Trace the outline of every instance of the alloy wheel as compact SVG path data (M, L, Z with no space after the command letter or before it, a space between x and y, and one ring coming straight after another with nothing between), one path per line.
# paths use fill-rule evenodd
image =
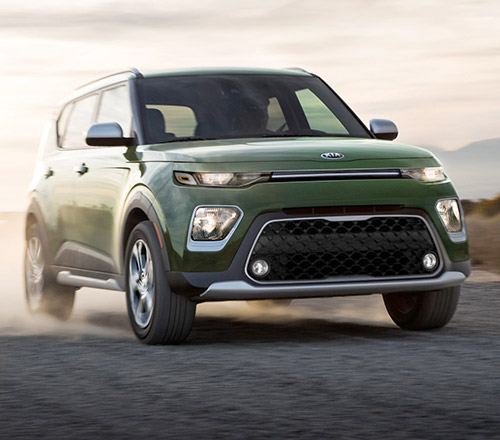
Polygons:
M135 322L141 329L147 327L151 320L153 314L155 289L154 282L154 272L150 249L144 240L138 239L133 246L129 261L129 284L128 293L130 297L130 303Z
M44 278L44 260L41 241L39 237L34 236L29 239L27 244L26 255L26 288L28 304L31 311L36 311L40 308L43 296Z

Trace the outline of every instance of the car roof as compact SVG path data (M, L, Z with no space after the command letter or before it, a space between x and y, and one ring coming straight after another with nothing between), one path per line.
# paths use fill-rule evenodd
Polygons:
M193 68L171 69L159 71L141 72L137 69L133 68L111 74L97 79L91 82L78 87L73 93L63 100L62 105L100 89L132 79L137 78L153 78L164 77L187 76L218 75L236 75L243 74L305 76L313 76L312 74L303 69L299 68L272 69L258 68L230 67L205 67L203 68Z
M311 74L303 69L299 68L275 69L254 68L236 67L206 67L204 68L171 69L162 71L143 73L143 77L184 76L208 75L221 74L248 74L271 75L282 75L305 76L311 76Z

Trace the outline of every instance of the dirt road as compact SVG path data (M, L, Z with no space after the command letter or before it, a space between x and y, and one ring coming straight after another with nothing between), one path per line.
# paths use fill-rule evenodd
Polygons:
M137 342L130 331L122 294L85 289L78 294L74 317L64 324L46 319L31 319L24 311L21 283L20 225L10 220L0 225L1 236L5 245L0 273L4 282L0 298L0 439L35 438L60 439L145 438L241 439L245 438L302 439L358 439L362 438L419 439L500 438L500 283L466 283L455 319L442 331L416 333L399 330L389 321L379 296L296 301L288 308L250 308L244 303L201 305L193 332L186 345L171 347L147 347Z

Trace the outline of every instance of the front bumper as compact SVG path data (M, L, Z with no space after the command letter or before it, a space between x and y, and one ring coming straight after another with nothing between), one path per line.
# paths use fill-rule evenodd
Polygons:
M467 276L461 272L453 271L444 273L438 277L430 279L359 282L319 283L311 283L296 285L253 285L245 281L233 281L217 282L213 284L203 293L193 299L199 301L213 301L236 300L299 298L364 295L378 293L405 292L413 292L437 290L460 285Z
M330 278L326 280L264 283L253 280L245 270L250 252L259 233L267 222L277 219L294 218L294 215L288 216L282 212L265 214L258 217L248 230L229 268L225 271L203 272L169 272L168 277L172 291L188 296L195 302L209 301L295 298L303 298L354 295L362 295L378 293L429 291L458 286L463 282L470 272L470 261L451 261L432 221L424 211L411 209L401 209L400 214L417 215L425 219L438 250L441 260L440 268L434 274L423 276L401 276L380 278L374 277L358 277L354 276Z

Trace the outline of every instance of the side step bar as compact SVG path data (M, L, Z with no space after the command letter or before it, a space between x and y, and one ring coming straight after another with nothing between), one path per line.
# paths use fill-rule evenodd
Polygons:
M88 287L111 290L115 290L122 291L123 289L118 283L117 281L111 278L106 279L106 280L94 278L75 275L68 271L62 271L57 274L57 282L61 284L78 287Z

